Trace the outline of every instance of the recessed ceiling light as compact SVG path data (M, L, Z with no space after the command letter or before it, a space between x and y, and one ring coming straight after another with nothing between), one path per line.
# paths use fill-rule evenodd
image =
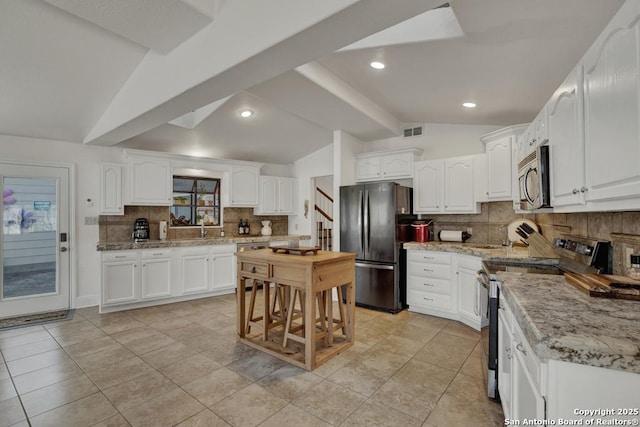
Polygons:
M476 103L472 102L465 102L461 105L466 108L474 108L478 105Z
M240 116L244 118L248 118L252 116L254 113L254 111L250 109L244 109L240 111Z
M385 64L379 61L374 61L370 63L370 65L372 68L380 70L385 68Z

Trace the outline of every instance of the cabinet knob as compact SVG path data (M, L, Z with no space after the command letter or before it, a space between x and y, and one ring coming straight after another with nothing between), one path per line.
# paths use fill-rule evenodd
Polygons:
M579 192L579 190L575 188L572 190L573 195L574 194L578 194Z
M587 188L583 186L580 190L582 193L589 191L588 190Z

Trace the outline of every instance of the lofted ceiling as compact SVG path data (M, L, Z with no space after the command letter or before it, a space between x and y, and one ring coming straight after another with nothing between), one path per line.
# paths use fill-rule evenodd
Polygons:
M400 135L407 123L444 123L506 125L530 122L618 9L623 0L449 0L423 0L396 2L373 0L149 0L0 0L0 134L32 137L94 145L111 145L189 155L288 164L331 143L334 130L342 129L366 142ZM368 66L372 60L384 60L387 68L377 71ZM255 114L246 120L239 117L241 108L250 108ZM470 100L478 103L476 110L463 109L461 103Z

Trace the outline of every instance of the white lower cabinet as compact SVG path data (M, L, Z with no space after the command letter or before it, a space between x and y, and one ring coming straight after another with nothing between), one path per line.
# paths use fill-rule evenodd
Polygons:
M142 251L141 293L141 299L149 299L170 296L172 291L171 287L172 281L172 254L171 250L151 250L149 251Z
M478 289L476 277L481 261L478 257L431 251L409 250L407 254L407 302L410 311L458 320L479 331L482 323L482 317L480 307L482 297Z
M183 294L206 292L209 287L209 253L208 248L204 247L183 249L180 258L180 276L181 290Z
M574 424L563 425L589 425L586 420L591 420L592 425L631 425L640 418L638 411L638 394L633 392L640 389L640 374L626 371L592 366L550 359L542 360L535 354L516 318L514 311L501 294L498 327L498 388L505 418L511 420L510 425L523 425L526 419L533 426L532 420L548 420L556 423L543 425L559 425L558 420L573 420ZM612 414L589 414L588 409L614 409ZM613 419L621 420L617 424L612 423Z
M516 322L510 309L503 298L500 298L500 309L498 315L498 386L505 419L522 420L544 420L546 416L545 410L545 400L543 396L541 385L545 367L533 352Z
M458 294L458 304L457 311L460 321L478 330L487 322L486 315L484 318L482 313L487 311L482 309L487 306L487 295L483 288L480 287L477 281L477 276L478 272L481 268L481 259L477 257L462 255L456 255L456 275Z
M113 305L124 304L134 302L139 299L139 292L140 260L137 251L120 251L112 253L103 254L102 261L102 271L101 278L102 280L101 305Z
M152 249L104 252L102 256L102 274L100 311L104 312L121 310L215 295L225 294L234 292L236 279L236 262L235 258L236 244L167 249Z

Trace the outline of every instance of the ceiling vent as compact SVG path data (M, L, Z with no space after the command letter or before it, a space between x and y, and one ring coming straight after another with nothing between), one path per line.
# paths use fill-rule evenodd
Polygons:
M406 138L418 136L421 136L423 133L423 126L421 125L419 126L414 126L406 128L403 131L403 137Z

